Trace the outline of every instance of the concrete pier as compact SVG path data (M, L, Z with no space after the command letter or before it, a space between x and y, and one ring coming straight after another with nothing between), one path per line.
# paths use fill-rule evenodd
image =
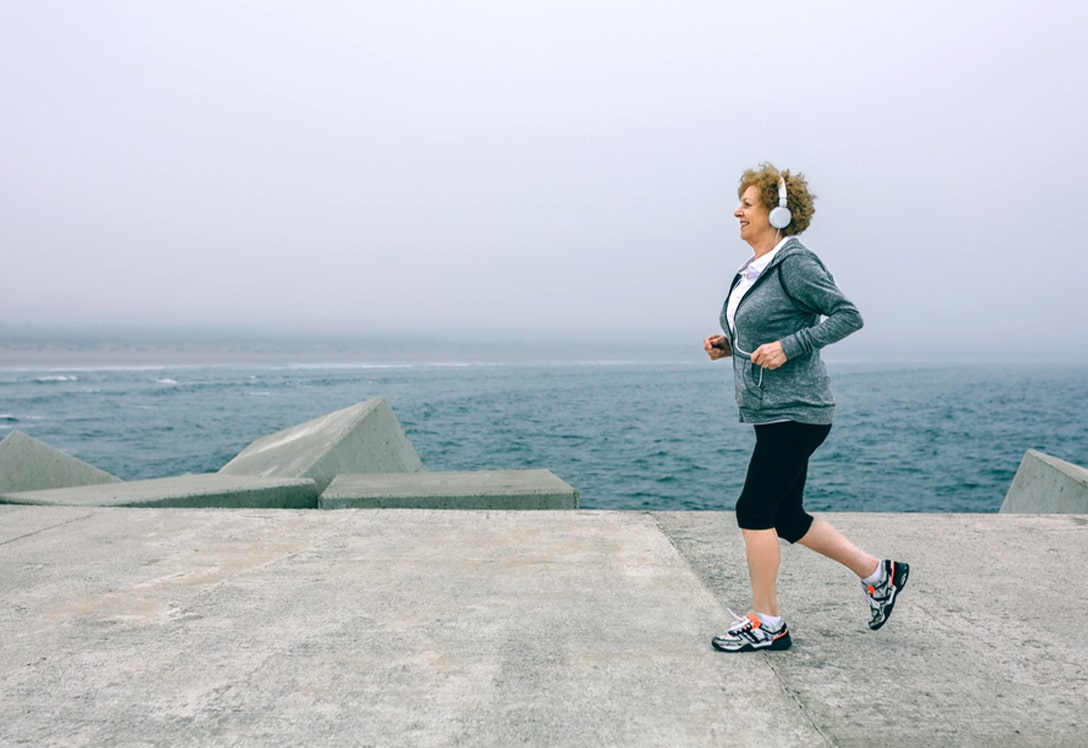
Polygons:
M205 508L317 508L317 492L313 480L213 474L197 474L136 481L22 492L0 493L0 504L16 504L82 506Z
M549 470L532 470L462 471L368 474L347 474L337 476L319 497L318 507L322 509L367 508L499 509L545 510L578 508L578 492Z
M0 493L31 491L119 482L119 478L55 448L20 431L11 431L0 443Z
M338 474L352 473L416 472L423 469L422 462L385 397L376 397L257 439L219 470L220 474L312 479L319 495Z
M0 745L240 745L843 746L1069 746L1085 744L1088 677L1088 582L1075 571L1088 565L1088 515L823 515L865 549L911 562L911 580L886 628L871 633L857 580L839 566L802 548L784 546L779 598L795 643L790 651L730 656L712 651L708 639L727 624L726 605L742 612L750 603L743 544L731 513L553 512L388 510L131 509L8 505L0 514Z
M1003 513L1088 513L1088 469L1030 448L1025 454L1010 486L1000 510Z

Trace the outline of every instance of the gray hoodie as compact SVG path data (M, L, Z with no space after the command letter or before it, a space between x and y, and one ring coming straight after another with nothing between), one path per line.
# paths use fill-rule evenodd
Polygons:
M819 353L821 348L844 338L862 327L863 321L856 307L845 297L820 259L794 237L785 243L739 303L735 316L736 336L729 328L726 316L727 297L720 316L721 324L732 349L736 397L742 422L757 424L785 420L814 424L831 424L835 405L828 375ZM752 363L750 356L760 345L780 340L788 361L776 370L764 369ZM741 278L738 273L731 285L731 292Z

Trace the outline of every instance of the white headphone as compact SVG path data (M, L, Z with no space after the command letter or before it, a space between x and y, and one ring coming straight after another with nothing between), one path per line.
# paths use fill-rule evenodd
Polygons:
M786 228L790 223L792 219L791 213L787 206L787 196L786 185L784 177L780 175L779 188L778 187L779 199L779 203L777 207L772 208L769 214L769 222L772 227L780 230Z

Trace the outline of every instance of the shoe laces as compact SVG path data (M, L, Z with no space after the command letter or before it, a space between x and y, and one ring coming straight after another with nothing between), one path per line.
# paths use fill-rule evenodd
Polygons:
M886 577L882 582L876 585L868 585L862 584L864 596L871 606L878 607L887 600L890 590L890 586Z
M763 624L755 613L749 613L745 616L741 616L737 614L731 609L727 607L727 611L734 618L733 622L726 631L732 634L759 627Z

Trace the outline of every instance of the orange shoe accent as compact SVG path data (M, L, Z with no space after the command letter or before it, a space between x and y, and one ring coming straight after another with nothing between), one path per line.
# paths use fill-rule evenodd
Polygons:
M748 612L747 616L752 625L757 628L761 626L762 622L760 618L753 612Z

